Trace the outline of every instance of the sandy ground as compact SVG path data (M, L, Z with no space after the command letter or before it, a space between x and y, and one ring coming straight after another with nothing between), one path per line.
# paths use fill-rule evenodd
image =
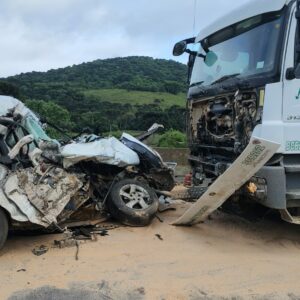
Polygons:
M79 261L74 260L76 248L58 249L52 247L53 242L60 235L24 236L14 236L10 238L0 258L0 299L26 300L39 299L47 300L82 299L208 299L300 299L300 227L278 221L266 220L252 223L238 217L217 212L209 221L194 227L186 228L169 226L169 222L181 214L186 208L186 204L181 204L177 210L162 215L165 222L161 223L156 219L149 228L133 228L123 227L109 231L109 236L99 238L97 242L88 242L80 246ZM31 253L32 248L42 244L52 248L45 255L38 257ZM163 240L159 239L156 234L160 235Z

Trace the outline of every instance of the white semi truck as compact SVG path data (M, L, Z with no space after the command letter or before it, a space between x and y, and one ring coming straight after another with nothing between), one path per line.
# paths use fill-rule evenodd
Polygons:
M300 224L300 0L252 0L200 31L198 36L184 40L176 44L173 51L175 57L185 53L189 54L188 70L189 86L187 106L188 112L188 131L190 150L190 161L193 171L193 181L196 186L208 181L216 182L244 151L253 137L274 142L280 145L276 153L237 193L250 197L267 207L279 210L283 219L292 223Z

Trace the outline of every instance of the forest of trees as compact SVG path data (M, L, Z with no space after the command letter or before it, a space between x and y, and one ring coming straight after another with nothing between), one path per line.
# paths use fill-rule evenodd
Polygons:
M0 94L11 95L20 99L41 115L72 132L78 132L85 127L89 127L97 133L120 130L145 130L155 122L162 123L168 129L173 129L181 131L185 131L185 106L186 78L187 69L185 65L169 60L155 59L148 57L127 57L125 58L105 59L50 71L46 72L30 72L11 77L0 79ZM130 91L142 91L147 92L147 97L154 100L146 103L140 104L138 100L132 103ZM109 91L120 90L126 97L111 101ZM94 90L97 96L90 96L87 91ZM174 103L167 99L176 99ZM105 96L100 96L105 89ZM182 103L177 103L182 97Z

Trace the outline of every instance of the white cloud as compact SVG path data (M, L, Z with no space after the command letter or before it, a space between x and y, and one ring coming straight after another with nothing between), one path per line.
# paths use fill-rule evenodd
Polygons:
M0 53L0 77L35 70L44 71L53 68L61 67L101 58L134 55L146 55L165 58L170 58L173 45L177 40L193 35L194 0L56 0L0 0L0 34L1 38ZM198 0L197 13L197 28L204 26L227 11L248 0L240 0L238 4L233 0Z

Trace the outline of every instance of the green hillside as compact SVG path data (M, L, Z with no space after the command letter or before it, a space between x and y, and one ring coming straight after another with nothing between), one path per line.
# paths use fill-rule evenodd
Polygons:
M86 98L90 99L94 99L96 101L107 101L108 98L110 103L116 103L123 104L127 103L133 105L143 105L156 104L160 106L161 108L166 109L173 106L185 107L185 93L180 93L176 95L164 92L158 92L136 91L132 91L121 89L91 89L82 91Z
M0 94L12 94L24 101L33 109L51 119L55 119L55 109L64 111L65 120L54 120L68 129L77 132L84 127L89 127L99 133L109 130L145 130L154 122L161 122L169 129L184 130L185 109L186 77L187 69L185 65L171 60L155 59L148 57L127 57L101 60L44 72L32 72L1 79L0 86Z

